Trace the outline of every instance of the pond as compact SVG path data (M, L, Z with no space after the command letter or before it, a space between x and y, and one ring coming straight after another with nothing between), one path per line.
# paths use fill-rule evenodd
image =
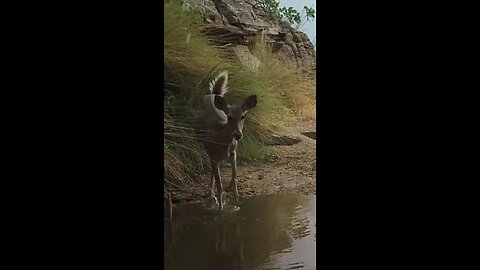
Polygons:
M307 196L296 194L277 194L248 197L236 200L230 199L222 212L213 205L205 203L176 205L173 209L173 224L164 221L165 250L164 257L164 269L220 269L224 270L247 269L315 269L316 263L316 196Z

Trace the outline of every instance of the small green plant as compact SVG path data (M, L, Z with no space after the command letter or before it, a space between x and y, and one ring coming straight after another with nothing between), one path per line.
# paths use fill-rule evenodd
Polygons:
M302 16L299 11L292 7L285 7L279 8L279 0L255 0L255 3L269 12L275 19L280 20L284 20L292 25L296 24L297 30L302 24ZM308 21L315 18L315 9L304 6L302 13L305 12L305 20Z

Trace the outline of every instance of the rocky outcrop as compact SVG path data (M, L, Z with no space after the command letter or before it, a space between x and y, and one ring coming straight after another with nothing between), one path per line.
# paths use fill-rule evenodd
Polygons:
M266 142L267 145L293 145L298 143L302 140L297 136L291 135L279 135L275 134L271 136L269 141Z
M258 66L258 61L251 53L251 49L260 36L262 41L270 44L274 53L282 60L286 63L302 70L308 74L315 76L316 68L316 55L314 47L306 34L296 30L286 23L275 21L264 9L253 4L251 0L184 0L188 5L197 9L201 12L204 21L208 23L208 34L214 36L222 37L216 39L217 45L232 48L242 62L254 68Z

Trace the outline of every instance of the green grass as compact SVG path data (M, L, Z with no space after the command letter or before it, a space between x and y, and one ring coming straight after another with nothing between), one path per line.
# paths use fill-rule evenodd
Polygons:
M209 93L208 88L210 82L220 71L229 70L229 91L225 97L230 104L240 103L248 96L254 94L258 95L258 106L250 111L245 121L244 138L238 145L238 157L240 162L261 162L272 154L271 149L262 145L266 138L286 121L295 116L310 118L314 117L315 97L313 82L294 69L286 67L273 56L268 46L259 43L253 54L263 63L255 72L241 65L234 55L225 50L217 48L210 43L209 38L202 33L207 32L198 12L185 8L178 0L164 1L164 124L165 128L164 155L165 181L182 186L205 180L208 176L210 164L205 152L195 139L193 127L193 114L199 104L201 96ZM186 41L189 34L189 42Z

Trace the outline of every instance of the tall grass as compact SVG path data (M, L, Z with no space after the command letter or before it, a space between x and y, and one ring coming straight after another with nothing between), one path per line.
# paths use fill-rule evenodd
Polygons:
M201 34L207 32L198 12L185 7L179 0L164 1L164 132L165 136L164 143L165 152L164 157L165 181L181 187L206 179L210 164L203 148L195 139L193 127L194 123L194 112L198 106L202 95L208 94L208 85L219 72L225 70L229 71L229 90L225 97L230 104L240 103L248 96L254 94L258 95L258 106L249 112L245 122L244 138L239 145L238 154L239 162L260 162L271 155L271 150L263 144L270 134L283 125L284 121L297 117L314 117L315 97L313 82L294 69L289 68L276 59L267 45L258 43L253 53L262 63L256 71L242 65L231 51L215 47L208 36Z

